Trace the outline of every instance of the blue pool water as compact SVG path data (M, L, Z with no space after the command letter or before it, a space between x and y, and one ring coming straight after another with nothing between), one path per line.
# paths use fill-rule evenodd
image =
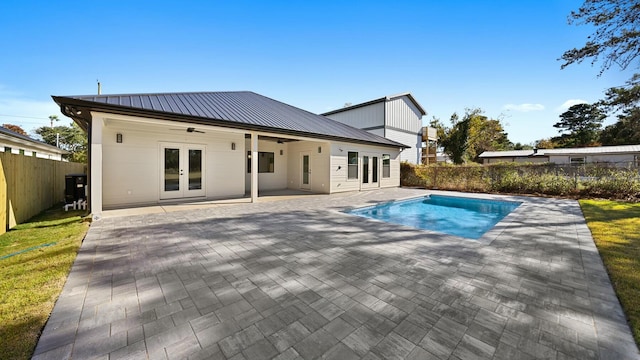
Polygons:
M352 210L349 213L386 222L410 226L416 228L435 231L472 239L478 239L522 203L517 202L476 199L435 195L413 199L386 203L380 205Z

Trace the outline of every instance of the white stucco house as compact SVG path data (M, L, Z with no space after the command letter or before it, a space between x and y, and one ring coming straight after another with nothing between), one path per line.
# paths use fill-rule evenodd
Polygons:
M400 185L400 154L406 145L295 107L252 92L212 92L70 96L52 96L63 113L73 119L89 135L89 196L91 212L96 219L106 209L179 201L187 201L242 197L247 193L254 202L261 190L298 189L318 193L369 190Z
M483 160L483 164L490 164L502 162L541 163L547 162L551 163L567 165L598 164L609 164L623 167L632 166L640 166L640 145L621 145L617 146L607 146L575 148L539 149L525 150L503 151L485 151L478 157Z
M427 114L423 108L409 92L395 95L387 96L362 103L323 113L322 115L332 119L372 133L407 146L401 153L400 157L401 161L407 161L414 164L419 164L422 160L423 134L422 117Z
M35 157L61 161L63 155L68 154L68 152L59 148L18 133L4 127L0 127L0 151L16 154L21 154L27 156L35 156Z

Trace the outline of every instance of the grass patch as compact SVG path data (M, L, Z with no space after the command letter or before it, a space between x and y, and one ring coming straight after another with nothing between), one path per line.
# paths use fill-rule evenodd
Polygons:
M640 204L600 200L580 200L583 213L612 282L615 290L630 324L636 343L640 344Z
M43 213L16 227L10 231L0 236L0 340L0 357L10 359L30 359L40 334L61 291L82 241L88 229L88 223L81 221L85 211L74 211L66 212L56 209Z

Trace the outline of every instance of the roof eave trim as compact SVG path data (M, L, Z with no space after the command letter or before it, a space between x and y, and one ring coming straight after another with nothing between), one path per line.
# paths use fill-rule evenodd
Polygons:
M344 141L348 142L379 146L398 148L409 148L409 146L388 140L391 143L384 143L344 137L304 132L236 122L227 120L208 118L156 111L131 108L115 105L91 102L84 100L53 96L53 99L60 105L61 109L65 115L70 117L77 123L80 121L87 124L91 121L90 116L91 111L106 112L120 115L139 116L149 117L160 120L168 120L203 125L211 125L229 128L251 131L260 131L269 132L277 134L316 138L326 140ZM69 114L65 109L66 106L74 106L82 109L82 117L73 114ZM89 115L89 119L83 117Z

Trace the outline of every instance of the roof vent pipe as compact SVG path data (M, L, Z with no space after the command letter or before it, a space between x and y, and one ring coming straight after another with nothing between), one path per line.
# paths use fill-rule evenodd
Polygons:
M97 94L100 95L101 95L101 82L100 84L99 80L97 80L97 85L98 89Z

